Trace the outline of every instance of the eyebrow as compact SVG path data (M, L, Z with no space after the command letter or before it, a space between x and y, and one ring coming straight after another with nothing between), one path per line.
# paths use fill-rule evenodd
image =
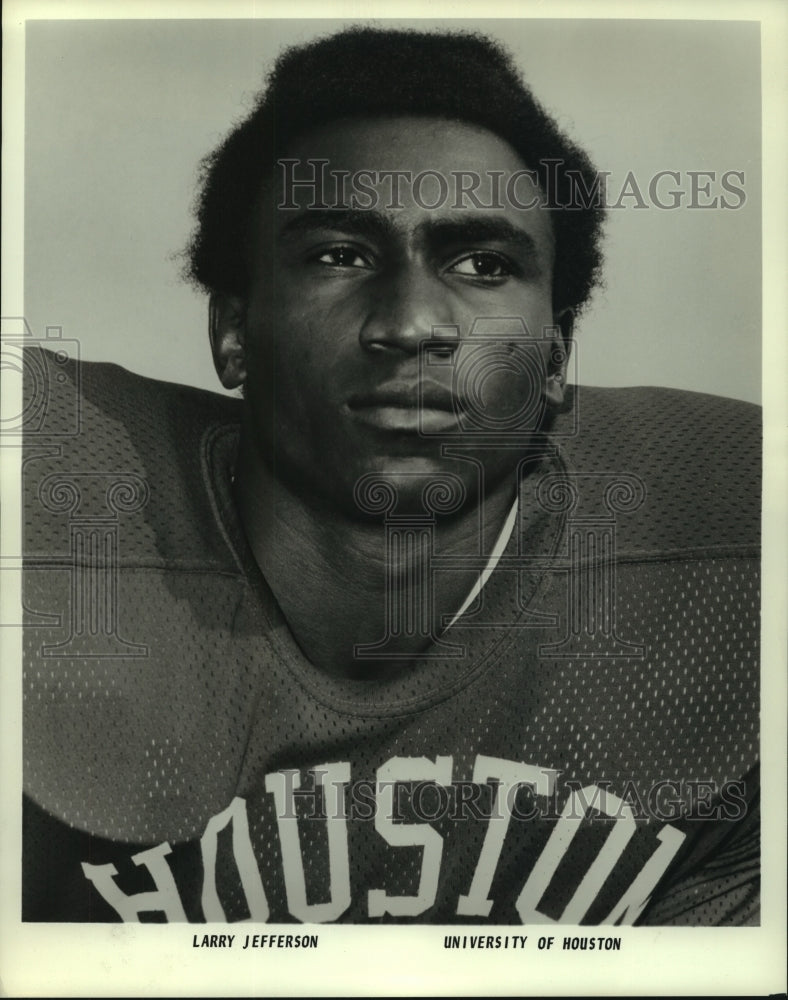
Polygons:
M537 243L531 234L502 218L469 215L461 219L440 219L422 224L430 241L436 244L455 244L489 242L504 242L531 255L536 255L538 251Z
M394 227L390 220L382 214L371 210L319 209L308 209L284 224L279 232L279 238L294 235L307 234L320 230L340 230L346 233L374 239L394 236Z
M504 242L532 257L538 257L538 244L532 235L504 218L469 214L462 218L447 218L424 221L419 224L417 231L433 249L447 245L493 242ZM279 233L280 238L328 230L339 230L345 233L375 240L396 238L397 232L389 216L371 209L308 209L284 223Z

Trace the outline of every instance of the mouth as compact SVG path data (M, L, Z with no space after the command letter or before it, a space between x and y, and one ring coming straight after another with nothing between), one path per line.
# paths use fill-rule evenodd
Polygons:
M434 383L387 383L369 391L351 396L347 404L352 417L361 422L382 430L402 432L432 434L457 429L461 405L448 390Z

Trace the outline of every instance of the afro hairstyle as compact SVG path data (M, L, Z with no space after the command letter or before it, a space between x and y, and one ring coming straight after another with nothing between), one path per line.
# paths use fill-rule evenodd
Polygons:
M553 307L580 310L600 278L604 196L594 167L586 153L565 136L527 88L507 51L486 36L463 32L441 33L354 27L307 44L288 48L279 56L252 110L202 162L201 181L196 204L196 227L187 250L186 276L208 292L245 297L248 287L252 240L250 224L263 182L295 137L311 129L342 118L408 115L441 118L481 126L508 142L530 170L536 171L543 191L550 190L555 247ZM577 202L578 184L582 184L586 194Z

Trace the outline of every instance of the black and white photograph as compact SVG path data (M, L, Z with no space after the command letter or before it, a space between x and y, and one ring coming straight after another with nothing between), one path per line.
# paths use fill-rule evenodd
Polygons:
M784 69L774 53L787 21L779 4L687 5L682 15L649 3L573 8L405 10L255 10L251 4L39 5L17 1L5 15L5 108L2 452L3 831L1 980L9 995L264 995L776 993L785 989L785 327Z

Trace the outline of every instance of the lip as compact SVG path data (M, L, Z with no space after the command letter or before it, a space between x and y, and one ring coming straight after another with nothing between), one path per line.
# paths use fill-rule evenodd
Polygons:
M435 383L411 383L389 382L363 393L354 394L348 401L348 407L354 418L380 429L395 431L431 433L454 429L457 425L458 412L461 408L449 390Z
M457 406L450 390L434 382L408 382L390 381L365 392L354 394L348 402L351 409L356 409L381 406L418 409L419 407L456 413Z

